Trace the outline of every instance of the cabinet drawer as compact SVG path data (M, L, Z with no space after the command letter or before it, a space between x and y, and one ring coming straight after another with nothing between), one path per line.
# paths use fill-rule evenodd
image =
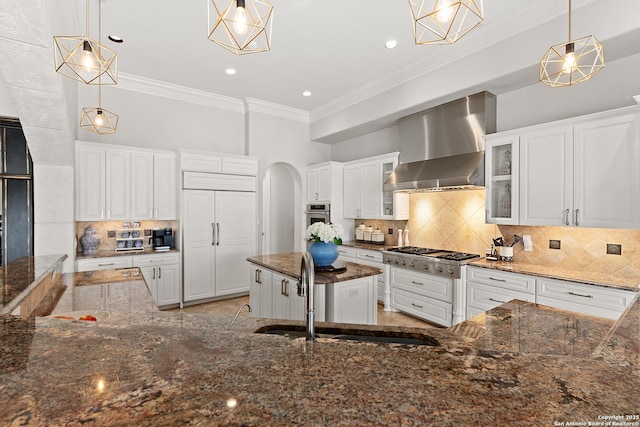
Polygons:
M514 299L530 302L535 302L535 294L531 294L479 283L472 282L468 282L467 291L467 304L474 307L485 311L500 305Z
M81 259L76 261L76 268L79 272L83 271L104 270L108 269L129 268L133 266L131 256L119 256L117 257L111 257L88 259Z
M534 294L536 290L535 281L535 277L514 273L512 273L490 269L475 267L468 267L467 280L488 285Z
M358 261L365 261L375 262L381 264L383 263L383 259L382 252L378 251L358 249L357 254Z
M132 256L133 267L150 267L154 266L163 265L177 264L179 260L179 253L169 253L168 254L156 255L144 255Z
M537 303L554 307L612 319L617 319L633 300L636 292L585 284L552 279L540 278L537 281Z
M391 307L421 318L446 327L451 326L452 320L452 304L432 299L401 289L391 289Z
M339 245L338 248L339 256L345 256L350 257L355 259L357 255L357 249L352 247L345 246Z
M430 275L425 275L411 272L407 270L392 268L390 284L392 288L398 288L424 296L435 298L447 303L453 303L452 295L453 291L453 280L448 278Z

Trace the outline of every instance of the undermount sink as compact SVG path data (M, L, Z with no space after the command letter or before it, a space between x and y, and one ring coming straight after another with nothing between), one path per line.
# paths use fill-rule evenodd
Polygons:
M334 328L326 327L315 327L315 337L336 340L344 340L373 343L388 344L415 345L438 346L440 345L436 339L428 335L408 332L384 331L367 330ZM295 338L306 337L306 330L304 326L286 325L269 325L256 330L255 333L285 336L291 338Z

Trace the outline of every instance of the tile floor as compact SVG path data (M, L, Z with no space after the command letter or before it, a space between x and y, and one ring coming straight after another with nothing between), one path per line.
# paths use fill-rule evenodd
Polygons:
M232 318L242 304L249 303L249 295L213 302L189 306L182 308L171 309L167 311L181 311L191 313L213 313L227 315ZM378 304L378 324L388 326L422 327L425 328L436 328L440 326L400 313L387 312L383 310L383 305ZM248 310L243 309L239 317L249 317Z

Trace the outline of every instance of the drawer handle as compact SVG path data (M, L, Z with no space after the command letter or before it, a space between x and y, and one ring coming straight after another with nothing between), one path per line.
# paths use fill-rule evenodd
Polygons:
M367 254L363 255L368 258L376 258L372 255Z
M500 279L492 277L489 277L490 281L491 280L502 282L507 282L507 280L505 279Z
M505 304L506 302L507 301L503 301L495 299L490 297L489 300L495 302L502 303L500 304Z
M98 266L106 266L115 265L115 263L111 262L113 263L99 263Z
M410 283L422 286L424 285L424 283L411 280L413 281Z
M422 305L414 304L416 303L411 303L411 305L417 308L423 309L424 307Z
M569 291L568 294L575 296L577 296L587 298L593 298L593 296L592 295L588 295L580 294Z

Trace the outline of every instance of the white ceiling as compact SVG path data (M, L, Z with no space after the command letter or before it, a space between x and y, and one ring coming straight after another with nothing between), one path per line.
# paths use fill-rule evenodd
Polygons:
M561 15L566 17L558 22L557 43L566 42L568 1L559 0L488 0L484 2L485 21L455 45L435 46L419 46L414 44L408 2L404 0L272 0L274 7L272 51L248 55L236 56L208 40L208 0L171 1L167 0L102 0L102 42L118 51L119 72L241 99L248 97L312 112L343 101L363 90L403 79L420 67L427 67L463 56ZM74 30L84 33L85 1L76 1L78 21ZM594 33L597 37L597 28L582 28L579 22L574 22L574 37ZM574 12L585 5L606 0L573 0ZM124 38L124 44L114 44L105 39L108 33ZM398 47L392 50L385 49L384 44L388 39L397 39ZM524 76L521 85L536 83L537 74ZM225 75L224 70L230 66L238 70L235 76ZM97 9L97 0L91 0L92 15ZM300 95L305 89L313 92L311 98ZM92 33L97 32L97 19L92 21ZM546 46L538 54L542 58ZM221 3L230 0L215 0Z

